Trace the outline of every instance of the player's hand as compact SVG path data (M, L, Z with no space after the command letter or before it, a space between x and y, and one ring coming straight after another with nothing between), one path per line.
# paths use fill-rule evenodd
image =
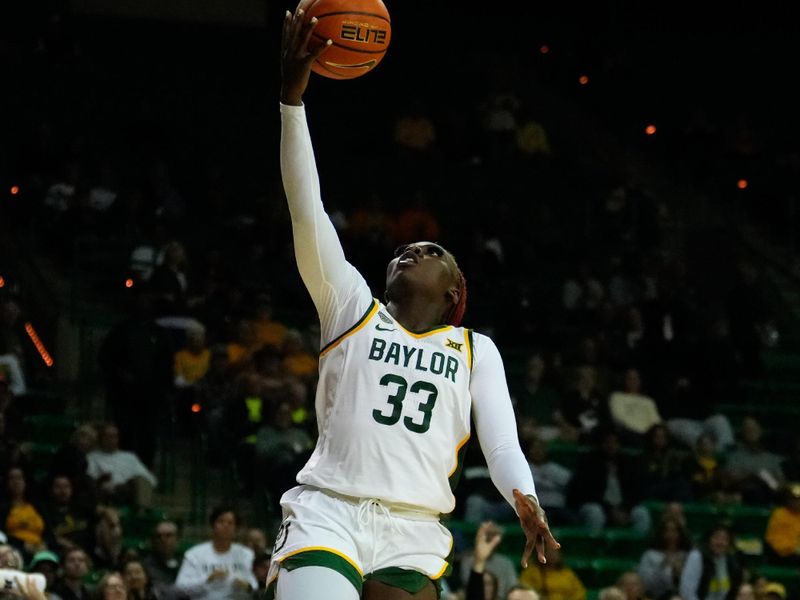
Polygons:
M517 489L513 489L516 510L523 530L527 540L521 563L523 568L528 567L528 561L535 547L539 563L546 564L545 546L555 549L561 548L559 543L555 539L550 531L544 511L534 498L524 495Z
M281 56L281 73L282 77L281 102L285 104L296 105L302 105L302 96L308 84L313 62L328 48L332 41L328 40L326 44L322 44L317 47L308 48L317 20L313 18L306 22L304 13L314 0L301 0L293 14L287 11L283 25Z

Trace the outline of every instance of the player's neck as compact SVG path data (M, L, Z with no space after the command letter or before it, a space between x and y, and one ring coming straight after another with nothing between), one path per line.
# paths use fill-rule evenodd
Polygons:
M387 307L390 314L406 329L412 332L420 332L429 330L442 324L441 316L444 312L444 308L433 303L430 300L418 297L405 299L401 302L392 300L388 303Z

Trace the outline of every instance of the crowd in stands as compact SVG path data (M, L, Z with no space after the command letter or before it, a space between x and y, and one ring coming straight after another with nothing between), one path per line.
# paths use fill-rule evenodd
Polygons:
M787 600L787 589L762 577L746 560L728 523L690 531L682 506L765 507L771 511L759 554L770 564L800 566L800 437L789 428L765 430L757 415L736 420L718 407L740 401L740 378L763 376L762 351L770 342L772 316L757 266L746 259L720 273L676 250L675 219L668 202L637 178L555 145L537 113L536 92L521 85L523 70L498 75L482 97L466 94L443 109L398 97L391 118L375 113L382 151L366 156L354 141L341 152L329 136L320 136L319 160L330 214L351 259L380 297L384 270L394 245L416 239L439 239L454 250L469 282L468 324L494 337L504 355L522 444L553 527L581 529L591 540L622 528L653 540L633 568L596 593L603 600ZM9 293L0 297L0 551L0 567L45 574L48 598L245 598L260 593L269 561L270 534L253 528L237 543L237 511L222 506L211 513L211 540L190 547L181 541L179 524L167 518L153 524L151 542L132 548L124 544L125 521L153 510L157 460L166 438L203 438L208 465L226 471L243 498L266 498L264 521L278 519L277 502L313 449L316 432L314 405L320 330L294 267L290 228L276 171L256 192L244 183L261 169L217 150L200 161L187 136L170 153L151 115L170 102L155 95L123 95L130 82L116 80L95 48L61 21L36 39L37 55L16 64L42 76L31 87L35 108L19 125L24 146L18 165L26 204L12 213L42 244L41 251L62 268L77 269L87 261L76 240L110 252L89 275L105 277L125 293L96 358L105 387L106 421L82 423L42 468L22 436L27 386L38 360L23 330L25 306ZM509 557L523 548L497 550L515 515L494 489L476 443L469 444L454 520L477 528L477 538L455 535L459 562L444 592L474 600L585 600L589 591L565 538L563 555L551 549L546 565L533 562L520 572ZM170 88L186 106L224 107L202 150L225 146L224 129L237 118L236 89L196 100L188 82ZM94 121L77 108L92 88L117 89ZM334 174L356 158L363 163L366 185L355 191ZM65 92L60 110L46 110L40 81L61 83ZM253 113L242 107L242 123L259 122L266 107ZM319 124L329 124L335 109L319 105ZM188 131L194 121L168 106ZM102 286L97 295L116 301L120 298ZM266 139L278 142L274 123Z

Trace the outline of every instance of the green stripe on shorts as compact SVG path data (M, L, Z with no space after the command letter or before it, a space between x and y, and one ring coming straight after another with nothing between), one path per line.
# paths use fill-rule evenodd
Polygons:
M363 584L363 580L361 575L356 568L343 558L331 552L323 550L308 550L293 555L281 561L281 567L289 571L299 568L311 566L316 566L329 568L343 575L356 589L359 595L361 595Z
M433 583L437 593L438 598L441 594L441 583L437 580L435 581L420 572L413 570L394 567L387 567L365 575L367 580L374 580L393 587L399 588L413 595L424 589L429 583Z

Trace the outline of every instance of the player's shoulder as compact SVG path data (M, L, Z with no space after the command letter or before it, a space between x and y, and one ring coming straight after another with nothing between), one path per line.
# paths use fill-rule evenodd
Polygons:
M500 353L498 348L494 341L489 335L469 329L467 329L473 355L473 364L481 363L481 359L492 357L500 357Z

